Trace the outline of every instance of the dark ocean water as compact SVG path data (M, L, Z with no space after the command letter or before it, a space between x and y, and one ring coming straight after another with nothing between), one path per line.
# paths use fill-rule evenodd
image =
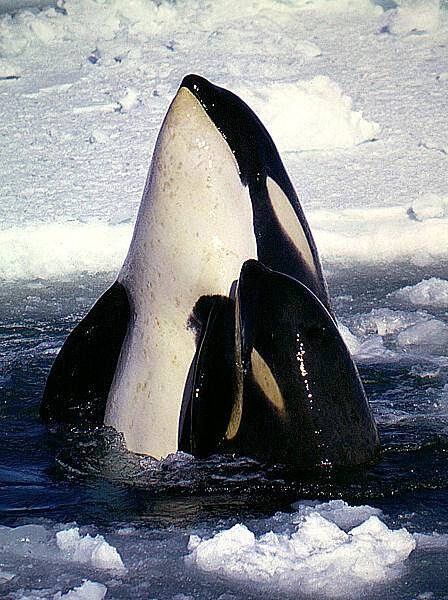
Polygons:
M180 456L159 466L123 452L113 432L76 432L61 439L47 432L38 419L39 404L48 371L65 337L109 283L110 277L80 277L71 282L34 281L2 285L0 296L0 437L2 444L0 459L0 525L16 526L31 523L72 523L110 532L129 523L139 528L143 537L182 531L183 536L199 526L209 531L238 521L271 516L277 511L291 511L291 503L305 499L327 500L340 498L354 505L366 504L383 509L389 526L406 528L411 532L447 534L448 528L448 361L443 348L415 347L405 353L397 344L397 335L384 335L382 349L359 357L358 366L379 426L384 451L380 462L372 467L336 473L332 469L306 478L277 467L263 467L252 461L215 457L203 462ZM394 304L388 293L431 276L448 278L448 267L441 265L429 272L404 265L385 268L336 269L329 273L330 289L338 319L352 328L362 315L379 308L391 308L403 317L420 309L442 321L448 321L447 309ZM411 554L406 575L392 584L386 597L380 590L367 597L411 598L430 591L436 599L448 594L448 548ZM185 581L172 582L170 566L162 562L156 583L149 572L155 596L149 596L141 580L137 587L117 586L107 597L170 597L184 590ZM20 589L52 587L50 573L37 584L21 572L4 587L5 597L20 597ZM222 584L201 586L196 582L193 598L218 597ZM146 544L142 539L129 553L137 557ZM178 548L174 542L165 542L170 552ZM250 597L248 591L234 598Z

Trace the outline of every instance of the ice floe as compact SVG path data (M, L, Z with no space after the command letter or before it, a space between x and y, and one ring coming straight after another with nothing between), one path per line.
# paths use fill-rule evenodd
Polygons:
M379 518L374 508L362 507L350 515L351 508L343 503L332 503L305 508L299 516L292 514L291 519L292 528L288 531L275 533L269 529L258 535L245 525L237 524L208 538L191 535L188 546L189 554L185 557L186 564L207 573L241 584L250 582L257 590L275 589L277 593L290 594L297 590L306 595L318 594L330 597L356 597L364 586L393 579L401 573L405 561L416 546L416 541L406 529L392 530ZM352 525L353 521L359 520L360 524Z
M398 303L412 305L418 307L448 308L448 280L433 277L422 281L412 286L406 286L390 294L389 297Z

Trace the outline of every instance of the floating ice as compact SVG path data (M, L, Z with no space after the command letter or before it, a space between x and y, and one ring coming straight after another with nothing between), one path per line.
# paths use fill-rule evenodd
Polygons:
M257 91L247 88L237 88L237 92L255 111L268 126L275 142L280 150L287 151L326 149L349 147L377 137L380 132L380 126L376 123L365 120L361 112L353 110L351 98L343 93L339 85L326 76L318 76L308 81L299 80L293 83L272 83Z
M405 529L391 530L375 515L369 514L368 507L364 507L363 517L367 519L347 531L320 513L331 513L335 508L325 504L322 510L317 506L300 515L292 533L276 533L269 531L257 536L244 525L238 524L207 539L192 535L188 545L189 554L185 558L186 563L201 570L241 584L247 583L264 590L270 589L286 593L299 590L305 594L319 594L331 597L352 597L357 595L364 586L375 583L385 583L400 574L404 562L415 547L416 543L412 536ZM335 509L340 512L339 518L344 522L343 514L347 507L342 505ZM350 524L350 518L346 518L344 525ZM294 524L294 514L291 518Z
M53 600L102 600L105 596L107 592L107 587L101 583L85 580L80 586L73 589L64 594L60 592L56 593L53 597Z
M374 308L369 313L357 315L352 320L352 325L355 332L359 334L365 335L373 333L384 336L396 333L423 320L427 320L431 317L423 313L399 311L386 308Z
M389 297L401 303L411 304L417 306L439 308L448 308L448 280L437 278L431 278L422 281L415 285L404 287L390 294Z
M90 565L95 568L125 572L126 570L119 554L115 548L107 543L103 536L99 535L92 537L88 534L83 536L79 534L79 528L68 528L57 532L55 538L53 533L41 525L31 524L25 526L13 527L0 526L0 550L10 555L17 556L28 559L38 558L50 562L56 562L67 561Z
M435 532L431 534L427 534L417 533L413 534L417 544L417 548L420 550L431 550L448 549L448 534L440 534Z
M431 353L441 353L448 354L448 326L442 321L436 319L432 319L427 321L419 323L408 328L398 334L397 340L401 347L411 349L419 349Z
M356 354L360 347L361 343L355 335L351 332L349 328L341 323L338 323L338 328L345 343L351 354Z
M94 538L89 535L81 536L79 532L79 528L72 528L57 532L56 537L57 545L66 559L76 562L91 564L93 567L101 569L111 569L121 571L125 571L125 567L117 550L106 542L103 536L97 534Z

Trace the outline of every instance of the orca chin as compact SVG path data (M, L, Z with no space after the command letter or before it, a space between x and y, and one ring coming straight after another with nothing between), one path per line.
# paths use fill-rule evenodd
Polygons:
M155 147L130 247L117 279L69 335L51 368L39 412L46 423L86 427L108 425L122 433L128 450L161 458L180 449L198 456L229 452L307 468L322 464L355 465L373 461L379 452L379 437L359 375L334 321L326 284L314 240L297 196L270 135L252 110L236 95L194 74L185 77L165 116Z

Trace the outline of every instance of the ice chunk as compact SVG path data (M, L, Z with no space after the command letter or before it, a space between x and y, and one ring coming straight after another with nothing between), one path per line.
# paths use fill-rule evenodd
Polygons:
M22 72L22 68L10 61L4 59L0 59L0 79L11 78L18 78L21 72Z
M351 354L355 354L359 349L361 343L356 336L352 333L348 327L338 322L338 328L345 343Z
M115 548L107 543L102 535L96 535L94 538L89 535L81 536L78 527L60 531L56 535L56 539L57 545L66 559L81 563L87 563L96 568L103 569L112 569L120 571L125 571L125 567L119 554Z
M0 585L11 580L15 577L15 573L14 573L0 569Z
M318 76L308 81L298 80L294 83L272 83L257 91L247 88L240 88L236 91L242 96L269 127L277 146L284 151L323 149L350 147L378 136L380 132L380 126L376 123L365 120L360 111L353 110L352 99L345 94L336 82L325 76Z
M410 327L399 333L397 340L400 346L412 349L416 347L422 348L428 352L432 353L436 353L440 352L448 354L448 326L442 321L435 319L419 323Z
M415 547L416 542L405 529L391 530L375 515L371 515L359 525L346 532L335 523L313 510L301 518L292 533L276 533L268 531L258 537L244 525L239 524L218 533L209 539L202 539L198 536L191 536L188 547L189 553L185 558L186 563L206 572L212 572L226 579L242 583L246 582L263 589L272 589L288 592L299 590L306 594L320 594L330 596L350 597L357 594L365 584L385 582L397 575L403 563ZM335 510L344 512L345 506L339 506ZM335 509L329 504L328 513ZM367 509L363 516L370 514Z
M431 278L422 281L413 286L407 286L396 291L390 294L389 297L401 303L409 303L415 306L421 306L439 308L444 308L448 307L448 280L437 278Z
M97 127L93 129L92 130L89 137L89 141L92 143L106 144L110 141L110 137L105 131L98 127Z
M353 327L356 333L367 335L373 333L382 336L398 333L400 331L423 320L428 320L430 317L425 314L413 312L408 312L392 310L387 308L374 308L369 313L358 315L352 319Z
M296 51L306 58L314 58L318 56L321 56L322 52L321 48L317 45L311 42L307 41L299 41L296 46Z
M408 210L408 215L418 221L423 221L427 219L444 218L448 216L448 198L428 193L419 198L415 199Z
M342 500L331 500L326 503L319 503L313 502L307 503L299 502L292 505L297 511L298 518L300 518L312 512L317 512L326 519L334 523L346 531L354 527L359 525L371 516L381 517L383 513L380 509L366 505L356 506L351 506L346 502Z
M101 583L85 580L80 586L73 589L64 594L60 592L56 593L53 597L53 600L102 600L105 596L107 592L107 587Z
M118 103L120 106L122 112L127 112L136 106L140 103L139 92L134 88L130 87L125 90L123 95L118 98Z

